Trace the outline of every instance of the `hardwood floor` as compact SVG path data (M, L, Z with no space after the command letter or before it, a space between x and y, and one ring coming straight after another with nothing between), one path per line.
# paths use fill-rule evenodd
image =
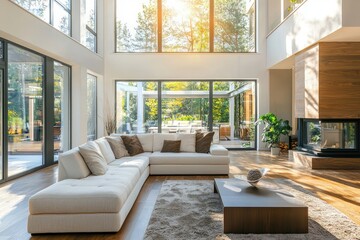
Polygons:
M36 235L32 236L28 234L26 229L28 210L27 202L30 196L55 182L57 178L57 166L52 166L29 175L4 184L0 185L0 240L11 239L17 240L28 239L60 239L64 240L87 239L95 240L100 239L118 240L119 239L142 239L163 181L170 179L184 179L198 180L213 179L214 176L150 176L144 185L132 209L120 231L116 233L84 234L64 234ZM317 196L327 202L341 211L355 222L360 225L360 170L338 170L334 171L328 170L311 170L296 166L287 160L287 155L282 155L278 157L271 157L268 152L244 151L231 152L230 177L234 175L246 174L248 169L260 167L266 167L271 169L266 177L275 178L281 177L291 179L306 188L317 194Z

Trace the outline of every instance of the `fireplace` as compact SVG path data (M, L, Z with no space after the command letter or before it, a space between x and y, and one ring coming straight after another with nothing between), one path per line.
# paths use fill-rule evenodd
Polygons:
M359 137L360 135L359 131L360 119L353 120L347 119L298 119L299 133L298 139L299 145L298 149L312 153L319 156L354 157L360 157Z

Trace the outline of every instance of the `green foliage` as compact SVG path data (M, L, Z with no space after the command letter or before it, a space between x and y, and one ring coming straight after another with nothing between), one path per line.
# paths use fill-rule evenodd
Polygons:
M290 125L288 120L278 119L276 115L272 113L267 113L265 114L260 116L258 120L254 123L257 125L260 124L264 124L265 126L263 130L262 137L262 142L268 143L269 147L277 147L280 142L280 136L283 135L288 135L292 129Z

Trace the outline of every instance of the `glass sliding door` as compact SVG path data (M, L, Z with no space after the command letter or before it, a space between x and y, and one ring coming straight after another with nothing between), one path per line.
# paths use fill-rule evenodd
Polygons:
M3 89L4 73L4 69L0 68L0 182L3 178L3 139L3 100ZM1 51L0 49L0 53L1 55ZM1 45L1 41L0 43Z
M171 81L167 82L162 82L162 133L174 133L178 132L183 133L192 133L196 131L206 131L208 128L209 102L209 81Z
M158 132L158 83L153 81L141 82L123 82L118 81L116 84L116 113L117 133L147 133Z
M44 63L44 58L31 52L8 43L8 113L8 176L10 177L15 175L43 165L43 126L44 122L43 105L43 85Z
M54 158L56 162L58 159L58 155L63 152L70 149L70 69L69 67L57 62L54 62L54 124L53 128L54 142Z
M93 75L89 74L87 74L87 110L88 114L87 121L87 139L88 141L95 140L97 137L97 77Z
M219 128L219 142L226 147L230 149L233 148L237 149L246 148L255 148L255 129L254 122L256 118L255 89L255 81L213 81L213 129Z

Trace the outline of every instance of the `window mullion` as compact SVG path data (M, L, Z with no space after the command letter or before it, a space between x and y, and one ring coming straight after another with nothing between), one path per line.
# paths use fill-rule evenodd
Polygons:
M210 3L209 24L210 29L209 30L209 42L210 46L209 50L211 53L214 52L214 0L209 0L210 2Z
M161 53L162 51L162 0L158 0L157 3L157 7L158 11L157 15L158 21L158 52Z

